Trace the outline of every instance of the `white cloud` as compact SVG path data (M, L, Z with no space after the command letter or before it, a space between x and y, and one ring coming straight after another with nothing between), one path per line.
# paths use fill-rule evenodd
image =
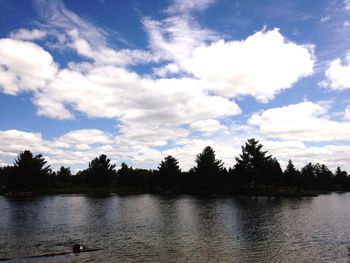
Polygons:
M217 34L210 30L201 28L194 20L189 17L172 16L160 21L153 20L149 18L143 18L143 24L148 34L150 46L157 57L167 60L176 62L178 64L183 59L190 57L192 54L194 49L199 46L208 41L217 39Z
M36 4L45 22L41 25L42 31L57 37L58 45L73 49L83 61L78 63L71 60L65 68L59 69L48 52L34 43L11 39L0 39L0 88L3 92L14 95L24 91L31 91L39 115L57 119L74 119L76 111L90 118L115 118L120 122L117 136L95 129L75 130L49 141L43 139L40 134L16 131L5 131L0 133L0 156L12 157L25 149L44 153L52 165L72 165L74 169L85 166L94 157L105 152L114 162L128 161L139 167L154 167L165 154L172 154L179 159L183 170L192 167L195 156L207 145L213 146L219 158L223 159L227 166L232 166L248 129L253 128L233 125L229 129L217 120L223 117L230 117L241 113L241 109L231 98L250 95L263 102L270 100L280 91L290 87L301 78L312 74L315 60L312 46L297 44L287 40L277 29L258 32L243 40L222 40L217 33L200 27L189 13L195 10L204 10L213 0L177 1L166 12L176 14L161 21L144 18L143 23L148 34L150 50L130 49L117 49L108 45L108 33L67 9L61 1L36 0ZM140 74L133 66L152 62L154 75ZM309 119L326 120L326 110L311 108ZM22 29L21 34L28 39L31 33L34 41L41 36L33 31ZM255 121L263 133L267 129L257 114ZM206 135L205 139L191 137L191 130ZM224 136L230 132L239 137L228 140L221 137L220 131ZM178 146L164 151L159 150L174 144ZM275 137L285 136L281 127L281 133ZM324 124L333 123L329 120Z
M80 147L87 148L86 145L95 144L107 144L112 142L113 140L112 136L106 133L96 129L85 129L81 130L75 130L67 133L57 139L56 142L70 145L73 144L78 144Z
M343 22L343 26L346 27L350 27L350 21L348 20L347 20Z
M141 50L132 50L128 49L116 50L109 48L102 43L100 46L94 48L87 40L81 37L77 29L73 29L68 32L68 34L73 41L68 45L75 50L78 54L93 60L98 64L109 64L123 66L129 65L142 64L147 62L151 62L155 60L151 53Z
M350 121L350 107L347 107L344 111L343 116L344 120Z
M199 81L185 78L179 79L163 79L155 80L148 78L143 78L134 73L119 67L107 66L105 67L86 67L81 71L65 69L60 71L55 80L39 93L35 97L34 101L39 108L39 113L50 117L71 118L72 115L64 105L70 105L74 110L82 112L91 117L99 117L118 118L124 123L136 122L151 123L155 125L162 123L170 123L175 126L193 122L199 119L217 118L223 116L232 116L240 113L239 106L232 101L221 97L209 95L201 90Z
M349 154L350 146L346 145L342 146L337 145L313 146L306 146L303 142L297 141L262 141L262 143L270 153L276 156L284 169L287 164L289 159L291 159L297 168L301 169L304 166L310 162L314 163L318 163L325 164L334 171L338 166L350 172L350 165L348 161L350 157Z
M323 17L320 19L320 23L324 23L330 20L331 17L329 16L324 16L326 17Z
M216 33L202 28L193 21L187 17L174 16L160 21L155 21L148 18L144 19L144 25L148 33L150 44L155 53L164 59L171 61L167 66L155 69L156 74L161 76L181 72L188 74L201 81L203 88L221 96L232 97L250 95L263 102L270 100L283 89L291 88L293 84L302 78L312 74L315 61L313 45L299 45L286 39L277 29L258 32L241 41L227 41L220 39Z
M196 121L190 124L190 129L194 131L198 131L207 134L212 134L221 131L226 131L227 129L227 127L221 124L220 123L218 120L212 119L208 119L206 120L202 120Z
M30 30L24 29L20 29L15 31L10 34L10 37L19 40L26 40L30 41L43 39L43 38L47 36L47 32L37 29Z
M0 131L0 156L3 163L12 163L18 153L24 150L29 150L36 154L42 153L54 170L57 169L62 165L69 166L74 170L85 169L90 161L95 157L105 153L111 159L113 163L119 164L125 161L136 167L147 168L155 168L162 159L165 156L170 154L179 159L180 165L183 170L187 170L195 165L195 156L202 151L203 148L209 145L216 151L216 156L224 161L226 167L232 167L235 163L235 158L240 154L241 148L246 139L241 133L231 137L215 136L206 139L196 138L180 139L176 140L176 146L166 150L162 151L152 148L154 146L140 143L133 143L132 137L126 139L123 135L113 138L113 135L104 132L100 130L91 129L89 130L73 130L57 138L50 140L44 140L40 134L15 130ZM324 163L334 170L338 165L344 169L349 170L350 146L327 145L323 146L308 146L302 142L297 140L289 141L280 141L262 140L261 142L266 150L280 161L283 168L287 163L288 159L292 159L294 164L299 168L310 162L317 163L315 162ZM156 139L163 138L162 131L158 130L160 137L153 136Z
M340 58L333 60L325 71L325 76L326 74L327 79L321 82L320 85L324 87L332 89L341 90L350 88L350 54L348 54L346 58L346 63L343 64Z
M254 114L249 120L249 124L258 126L261 135L271 138L279 138L288 140L311 141L319 142L324 141L344 140L349 142L350 138L350 123L331 120L328 115L329 111L326 106L307 101L296 104L294 104L278 108L274 108L266 110L261 113Z
M208 90L225 97L233 97L243 95L250 95L261 101L265 102L272 99L275 95L283 89L289 88L297 81L301 78L312 74L315 60L313 53L313 47L309 45L298 45L285 39L279 32L277 28L275 30L258 32L242 41L226 41L222 40L214 42L209 45L203 45L194 49L192 56L182 61L181 64L185 70L201 80Z
M346 10L350 10L350 0L344 0L344 9Z
M190 12L196 10L201 11L207 8L207 7L215 2L214 0L187 0L185 1L181 0L173 0L173 2L166 10L166 12L171 14L178 13L185 13Z
M22 91L34 91L44 87L48 82L50 80L54 78L57 71L57 67L51 55L39 46L34 43L4 38L6 39L0 39L0 90L7 94L15 95Z
M15 130L7 130L3 131L0 131L0 156L16 156L20 152L29 149L36 152L57 153L56 149L51 149L46 146L46 141L42 137L40 133L34 133Z
M82 18L72 11L66 8L65 4L60 0L34 0L33 2L39 14L44 21L41 25L42 28L51 32L52 33L67 33L72 30L77 30L80 34L83 39L88 39L90 44L91 44L95 47L102 45L106 46L108 33L104 30L99 27L97 27L91 22L87 19Z

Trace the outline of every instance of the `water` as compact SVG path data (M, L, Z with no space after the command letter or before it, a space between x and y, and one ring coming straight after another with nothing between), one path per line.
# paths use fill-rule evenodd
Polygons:
M17 258L11 262L170 262L349 262L348 249L350 245L350 194L331 194L305 198L232 197L219 197L201 198L189 196L165 197L151 195L113 196L101 198L73 195L63 195L20 199L0 197L0 258ZM91 248L105 248L101 251L65 255L47 258L19 259L22 257L57 252L70 251L74 243L80 243Z

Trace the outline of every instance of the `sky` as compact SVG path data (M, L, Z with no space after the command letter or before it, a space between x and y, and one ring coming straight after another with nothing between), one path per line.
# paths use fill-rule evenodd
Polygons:
M86 168L90 160L104 153L118 166L123 162L138 168L156 168L164 156L171 155L177 158L182 169L187 170L195 165L195 156L207 145L212 146L218 158L223 160L226 167L231 167L247 139L256 138L284 167L290 158L299 169L309 162L326 164L333 170L338 166L350 172L350 0L311 1L295 0L288 1L276 0L249 1L239 0L170 0L163 1L60 0L0 0L0 165L12 164L17 155L25 149L43 155L54 170L64 165L75 171Z

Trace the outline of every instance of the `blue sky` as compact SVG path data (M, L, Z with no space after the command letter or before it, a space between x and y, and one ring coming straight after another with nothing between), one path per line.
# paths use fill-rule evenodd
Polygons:
M70 166L74 171L85 168L93 157L105 152L118 166L122 161L136 167L155 168L163 157L170 154L179 159L181 167L186 170L193 166L195 155L210 144L228 168L233 165L242 145L248 138L256 137L284 166L289 158L300 168L309 161L324 163L334 170L338 166L350 170L350 0L318 1L248 1L216 0L122 1L100 0L92 1L0 0L0 165L11 164L18 153L26 149L43 154L54 169L62 165Z

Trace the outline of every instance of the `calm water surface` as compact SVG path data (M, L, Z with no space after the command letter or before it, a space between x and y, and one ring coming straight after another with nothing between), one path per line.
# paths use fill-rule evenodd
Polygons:
M102 198L72 195L51 196L21 199L0 197L0 258L16 258L11 262L169 262L349 262L348 248L350 247L350 194L331 194L310 198L227 197L198 198L190 196L166 197L146 195L120 196L116 195ZM91 248L105 248L101 251L27 260L19 258L54 252L70 251L73 243L80 243Z

